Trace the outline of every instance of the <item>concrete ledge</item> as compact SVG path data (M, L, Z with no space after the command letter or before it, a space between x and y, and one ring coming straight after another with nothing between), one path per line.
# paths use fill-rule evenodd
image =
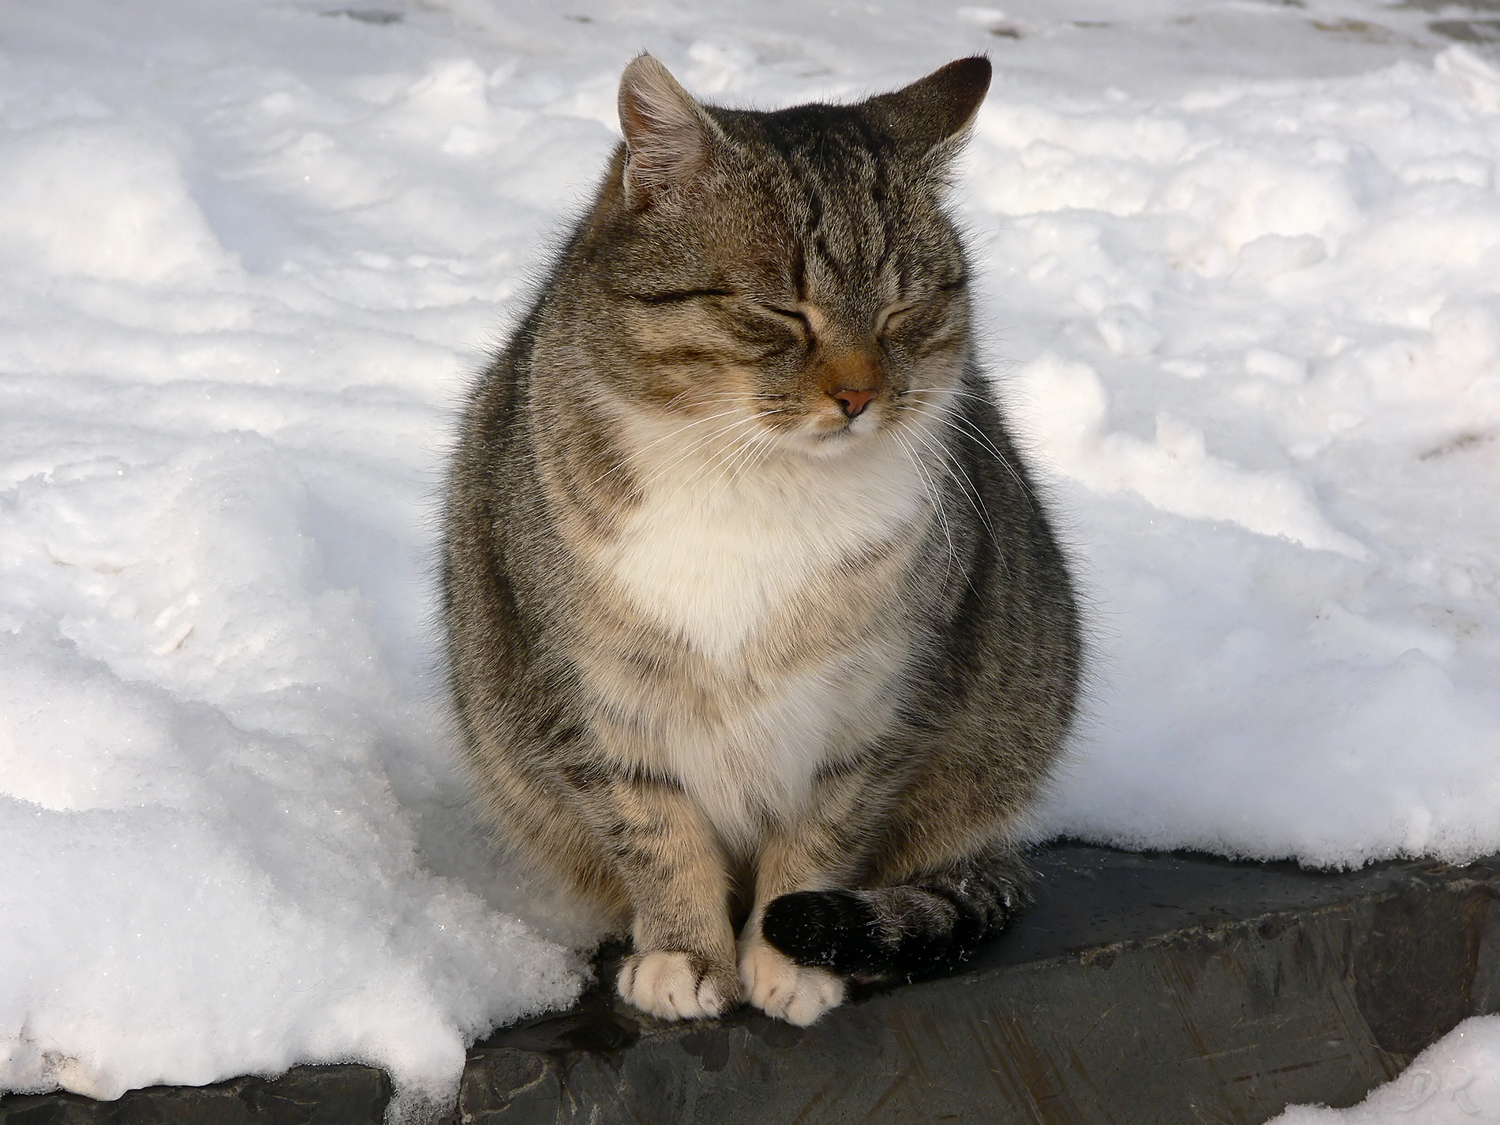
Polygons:
M0 1121L8 1125L263 1125L337 1125L380 1122L391 1094L390 1081L381 1070L365 1066L296 1067L276 1080L248 1077L204 1087L154 1087L128 1092L117 1101L103 1102L68 1094L0 1097Z
M1433 861L1388 863L1349 874L1312 874L1288 864L1247 864L1188 854L1140 855L1064 843L1039 853L1039 904L962 974L900 986L865 988L810 1029L796 1029L744 1010L722 1020L692 1025L663 1024L634 1014L599 990L571 1011L504 1030L471 1050L458 1111L463 1122L714 1123L823 1122L1261 1123L1292 1101L1352 1105L1464 1017L1500 1011L1500 856L1459 869ZM251 1078L204 1088L152 1088L106 1104L64 1094L0 1099L2 1125L162 1122L378 1122L390 1090L379 1070L347 1066L297 1069L275 1081Z

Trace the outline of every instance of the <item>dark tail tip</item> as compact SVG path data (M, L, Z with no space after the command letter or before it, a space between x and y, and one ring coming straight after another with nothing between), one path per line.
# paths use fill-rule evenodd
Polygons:
M999 932L1025 903L1024 871L969 871L932 877L921 885L888 886L858 891L798 892L778 897L767 906L761 929L767 940L797 963L852 977L910 979L953 970L968 961L986 941Z
M877 920L871 904L849 891L803 891L780 896L768 905L762 921L762 933L771 944L799 964L828 969L837 974L847 976L877 972L869 967L881 959Z

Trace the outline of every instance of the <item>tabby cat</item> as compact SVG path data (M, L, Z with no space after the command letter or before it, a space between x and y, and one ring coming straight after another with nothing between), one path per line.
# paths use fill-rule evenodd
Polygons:
M471 772L488 812L517 849L607 912L634 941L616 982L624 999L663 1019L714 1016L740 1000L803 1026L843 999L847 978L910 977L961 963L1026 901L1026 869L1015 842L1029 805L1058 760L1076 704L1080 634L1066 565L973 353L966 254L942 203L950 168L990 83L986 58L961 59L901 90L856 103L755 112L698 104L653 57L641 55L625 69L618 96L624 142L523 323L473 389L458 442L446 506L444 604L451 686Z

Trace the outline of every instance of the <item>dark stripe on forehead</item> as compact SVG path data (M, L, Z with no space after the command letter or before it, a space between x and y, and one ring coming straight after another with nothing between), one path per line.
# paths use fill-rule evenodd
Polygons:
M870 273L875 284L879 285L883 278L894 249L894 240L887 237L887 233L883 226L879 229L882 243ZM899 282L905 279L898 279Z
M848 286L849 280L842 266L835 255L830 251L826 240L823 234L819 233L814 238L813 247L824 268L828 273L832 274L841 286Z
M865 211L869 224L864 243L866 247L866 260L871 262L871 280L878 285L885 265L892 252L894 243L891 219L886 213L886 195L884 189L888 167L884 152L872 150L868 167L867 200Z
M818 231L821 225L823 212L823 205L817 187L804 178L801 185L806 202L808 217L806 229L809 238Z
M800 299L807 299L808 270L827 276L841 290L879 288L883 274L900 244L890 227L893 216L887 214L902 178L888 139L856 110L844 107L806 106L775 112L752 122L731 111L735 124L751 126L740 136L759 146L774 180L780 180L789 220L797 234L792 250L792 281Z

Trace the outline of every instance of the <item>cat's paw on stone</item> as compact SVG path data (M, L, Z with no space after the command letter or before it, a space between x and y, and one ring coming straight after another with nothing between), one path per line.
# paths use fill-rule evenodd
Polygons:
M745 1000L767 1014L798 1026L807 1026L815 1021L826 1011L842 1002L845 994L845 984L842 978L822 969L797 965L762 938L757 937L743 943L740 950L739 977Z
M626 1001L648 1013L663 1019L692 1019L718 1016L734 1004L738 997L737 981L731 967L714 965L697 955L678 951L654 951L632 954L622 965L617 980L618 991Z
M958 59L903 88L853 104L761 113L699 103L650 55L627 65L617 93L623 144L515 334L471 392L448 483L443 574L451 692L476 788L497 828L637 944L617 983L625 1001L666 1020L717 1016L744 999L774 1017L805 1026L845 998L845 979L901 979L961 963L1015 913L1027 865L1011 836L1065 751L1082 677L1082 636L1066 562L977 359L964 239L944 210L948 171L985 99L993 69L983 56ZM746 904L752 911L738 952L733 937ZM948 476L964 498L936 486Z

